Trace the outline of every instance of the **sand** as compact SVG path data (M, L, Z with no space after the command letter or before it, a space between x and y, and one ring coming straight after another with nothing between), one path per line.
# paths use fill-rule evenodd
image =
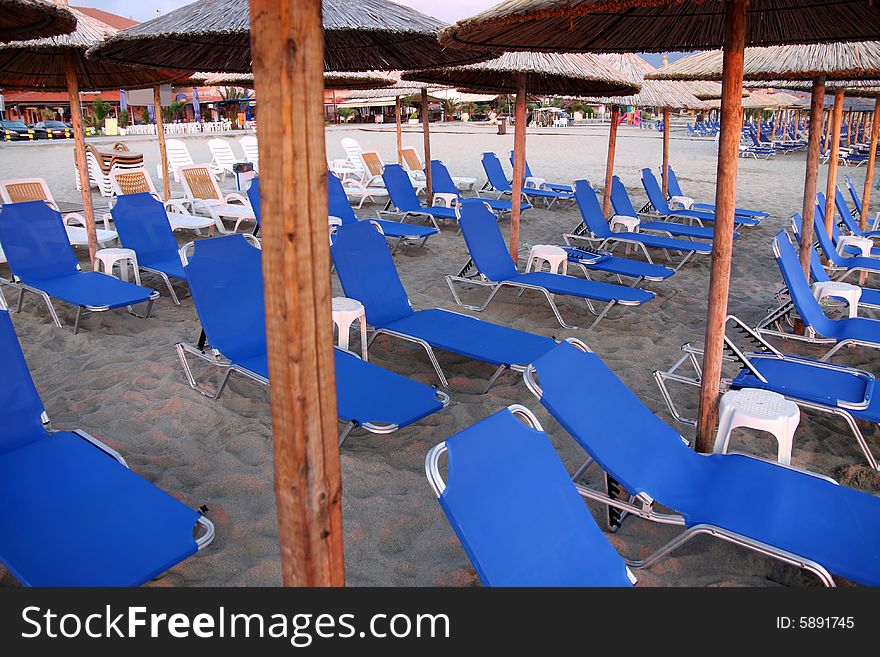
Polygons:
M72 334L73 309L62 308L63 331L52 326L44 308L31 296L13 319L34 379L56 428L82 427L120 451L137 472L192 507L207 505L218 536L208 549L155 580L154 586L257 586L280 584L273 478L269 394L265 388L237 378L218 402L202 397L187 386L173 349L175 341L195 341L200 328L186 287L177 286L183 305L175 307L164 290L153 317L143 321L118 311L85 317L80 335ZM389 437L355 432L342 449L344 534L347 582L351 585L476 585L477 577L436 502L424 476L424 456L433 445L504 406L520 402L535 411L570 471L577 468L584 454L529 393L518 375L507 372L487 394L479 394L493 368L449 354L439 356L450 380L452 402L448 408ZM650 286L659 296L645 308L630 309L592 332L561 330L542 297L503 293L479 317L543 335L583 338L651 409L690 439L693 429L671 420L651 373L672 364L684 342L703 343L709 258L696 258L671 280ZM768 161L740 160L738 205L768 210L773 216L736 242L729 308L752 326L763 317L781 280L770 249L771 238L801 206L804 159L802 152ZM704 537L638 577L645 586L812 585L816 582L785 566ZM877 495L880 479L867 465L842 421L805 412L795 442L792 464L836 477ZM528 138L529 160L535 174L553 182L584 178L602 183L608 127L533 130ZM463 241L450 225L423 248L401 248L394 260L415 307L457 309L442 276L456 271L468 256ZM43 176L65 209L78 206L70 143L0 145L0 178ZM505 160L514 136L498 136L490 127L449 124L435 128L431 149L456 174L484 181L479 154L492 149ZM703 201L714 200L715 143L688 141L680 124L673 133L671 159L685 192ZM659 165L661 142L657 132L621 128L616 169L638 205L643 201L638 168ZM370 350L371 361L428 384L437 382L427 358L416 348L382 337ZM535 209L525 214L521 231L524 244L555 243L580 221L574 208L557 206L553 210ZM679 530L632 519L608 539L627 557L644 556ZM338 140L349 135L394 161L393 126L370 126L327 129L328 158L344 157ZM776 442L767 435L738 430L730 448L772 458ZM878 372L871 350L849 348L836 361ZM159 155L154 140L129 137L131 150L143 150L152 175ZM205 137L187 137L186 142L197 162L210 160ZM562 300L563 315L582 324L589 319L583 308ZM403 141L421 151L422 133L407 127ZM679 389L684 409L695 413L696 394ZM842 169L861 184L865 169ZM876 430L865 427L870 444L878 451ZM14 579L0 568L0 584L15 585ZM373 217L378 207L367 205L359 214ZM591 382L572 380L588 395ZM598 486L599 472L591 471L588 480ZM143 281L163 290L156 278ZM228 178L221 186L231 190L235 184ZM343 293L334 276L334 294Z

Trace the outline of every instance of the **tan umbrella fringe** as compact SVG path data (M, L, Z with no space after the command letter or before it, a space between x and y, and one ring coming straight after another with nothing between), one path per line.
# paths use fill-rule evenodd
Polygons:
M701 2L682 2L678 0L643 0L639 1L605 0L508 0L441 31L439 40L446 45L492 51L539 50L561 52L662 52L672 50L699 50L722 47L724 43L724 3L719 0L705 0ZM877 26L880 22L880 3L854 2L817 3L813 0L751 0L747 9L745 44L765 46L788 43L810 43L840 41L867 41L877 37ZM767 18L781 13L785 16L775 20Z
M461 64L484 60L486 56L471 50L441 47L435 36L447 24L410 8L385 0L323 0L323 20L325 40L325 71L400 70L416 66ZM116 62L158 67L177 66L182 63L194 70L243 73L251 72L250 10L248 0L200 0L121 32L92 52L93 56Z
M393 78L378 73L356 72L324 72L324 88L330 90L363 89L390 89L396 84ZM254 81L253 74L247 73L200 73L192 76L197 82L197 86L234 86L250 88L254 88Z
M826 94L834 94L837 90L842 88L847 96L865 98L874 98L880 95L880 79L875 80L857 80L841 82L826 82ZM810 92L812 88L812 81L793 81L773 80L771 81L748 81L743 84L752 88L773 89L784 89L798 91ZM802 101L809 104L809 97Z
M76 26L76 16L65 7L48 2L29 0L0 0L0 43L12 40L21 40L43 38L57 36L72 32Z
M754 92L748 97L744 97L742 103L743 109L803 109L809 105L809 102L787 93L768 93ZM721 104L720 100L710 100L705 102L713 109L719 109Z

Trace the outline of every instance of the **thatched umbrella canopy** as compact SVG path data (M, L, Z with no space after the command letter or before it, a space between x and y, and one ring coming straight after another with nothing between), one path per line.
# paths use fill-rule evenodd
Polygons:
M609 95L626 95L638 92L640 84L626 77L596 55L586 54L568 54L562 55L527 52L511 52L486 62L462 66L406 72L402 79L461 87L482 91L517 94L514 148L514 166L511 223L510 251L514 262L518 262L521 188L524 179L525 157L525 116L526 92L554 95L566 95L581 96L598 94ZM613 150L608 159L613 161Z
M783 92L777 93L769 93L758 91L754 91L747 97L743 97L742 104L743 109L763 110L768 109L800 108L804 106L803 100L795 96ZM707 105L714 109L719 109L721 106L721 99L715 99L706 101Z
M0 0L0 43L15 40L46 38L70 33L76 28L76 16L65 7L41 0Z
M519 50L569 52L655 52L717 48L724 45L724 0L704 0L700 2L664 0L507 0L472 17L460 21L441 33L441 42L450 46L506 51ZM880 15L880 4L857 0L822 3L811 0L753 0L748 3L744 37L747 44L762 45L840 41L865 41L876 38Z
M47 91L67 90L70 99L71 119L74 134L75 158L82 190L83 209L89 241L90 256L93 261L97 246L91 194L86 161L83 124L78 90L108 90L122 87L139 88L155 86L158 93L158 85L184 78L189 74L174 70L145 68L138 69L109 62L87 59L85 54L88 49L116 33L115 28L73 9L68 9L76 17L76 29L69 34L41 39L0 44L0 86ZM162 133L160 143L165 139Z
M880 79L870 80L827 81L825 87L827 92L835 93L842 89L847 97L873 98L878 94L877 90L880 86ZM766 81L745 81L743 86L755 89L782 89L794 91L810 92L812 88L812 82L803 80L770 80Z
M437 34L447 24L410 8L385 0L323 0L324 51L325 71L399 70L426 65L453 65L477 61L486 57L455 47L443 48L437 40ZM95 56L112 62L167 67L184 65L203 71L249 73L252 67L249 0L200 0L121 32L94 52Z
M715 82L692 81L694 82L683 82L684 88L698 99L703 100L720 99L722 94L722 88L720 83ZM744 96L750 93L744 90Z
M324 87L331 90L344 89L375 89L392 87L395 83L394 79L386 75L373 72L324 72ZM205 73L196 75L205 76L199 78L202 82L202 86L233 86L253 88L254 84L254 76L250 73Z

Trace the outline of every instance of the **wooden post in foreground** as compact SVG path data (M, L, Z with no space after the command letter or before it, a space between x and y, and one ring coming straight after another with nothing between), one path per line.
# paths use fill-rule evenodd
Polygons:
M739 141L741 136L742 90L747 0L730 0L725 7L725 33L721 111L722 119L719 140L715 207L716 211L708 302L708 307L696 447L699 452L708 453L712 450L717 422L717 405L722 369L723 350L732 255Z
M277 118L260 126L260 160L274 165L262 168L261 185L264 247L263 257L274 451L275 489L278 518L283 583L288 586L344 586L341 492L333 347L330 330L331 302L330 262L327 235L327 194L323 102L324 35L321 16L321 0L250 0L252 62L257 96L268 106L276 108Z
M816 197L822 129L822 118L825 95L825 76L814 78L811 92L810 121L802 211L802 218L801 245L799 252L801 266L808 280L813 241Z
M668 182L669 178L668 174L669 162L669 146L670 132L669 119L670 115L669 108L665 107L663 110L663 142L662 165L662 192L665 198L669 196L668 189Z
M844 94L844 88L836 91L831 132L831 151L827 175L826 190L825 225L827 232L831 236L835 217L835 196L837 177L841 125Z
M603 204L603 215L608 218L611 205L611 193L614 164L619 113L619 106L613 105L611 115L611 122L606 163L606 169L604 193Z
M431 164L431 151L429 121L428 94L426 87L421 90L421 110L423 126L424 152L425 162L424 162L426 182L426 203L430 206L433 202L432 173Z
M871 124L871 134L867 165L866 175L862 199L862 211L860 219L860 225L862 230L866 230L868 217L872 183L874 177L875 161L877 150L878 136L880 136L880 95L875 99L875 105L873 117Z
M71 124L74 135L74 150L75 162L80 183L83 205L83 214L86 224L90 261L93 265L98 247L96 235L93 204L91 193L84 138L84 129L77 74L78 66L75 53L71 51L65 54L65 71L69 97Z
M401 100L398 94L395 98L395 108L396 130L397 156L398 164L403 165L402 150L402 129L401 106Z
M163 174L163 200L170 200L170 184L168 170L168 160L164 128L164 119L162 111L160 86L156 85L153 89L154 104L156 121L156 127L160 153L160 157Z
M516 85L515 119L514 134L514 161L513 165L511 222L509 247L511 256L515 265L518 265L518 261L522 191L525 175L526 149L526 74L518 74Z

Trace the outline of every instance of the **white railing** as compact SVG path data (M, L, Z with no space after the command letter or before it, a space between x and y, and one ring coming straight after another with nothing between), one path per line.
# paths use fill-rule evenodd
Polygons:
M211 133L228 131L232 129L231 121L225 119L224 121L208 122L204 122L172 123L164 125L164 131L166 135L175 135L192 134ZM156 135L156 128L155 124L143 124L141 125L131 125L126 128L120 129L120 134L127 135Z

